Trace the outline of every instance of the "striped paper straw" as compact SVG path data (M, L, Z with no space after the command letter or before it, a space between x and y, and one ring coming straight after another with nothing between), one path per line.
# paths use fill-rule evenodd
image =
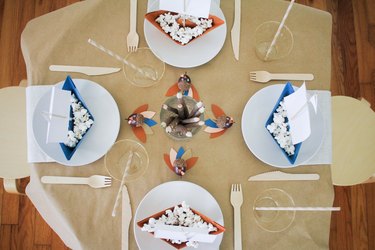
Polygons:
M255 207L255 210L260 211L339 211L342 209L339 207Z
M130 165L132 161L133 155L133 151L130 151L130 152L125 168L122 178L121 182L120 187L117 194L116 199L112 212L112 217L115 217L116 215L116 211L119 204L119 202L121 195L125 180L125 178L128 174L128 172Z
M272 41L270 46L269 47L265 56L264 61L267 61L268 58L270 53L276 42L280 34L286 20L290 12L295 1L296 0L291 0L291 2L290 2L286 12L284 15L282 20L274 37Z
M149 73L144 71L135 65L131 63L124 58L120 56L112 51L99 44L95 41L89 38L88 41L88 43L92 45L102 51L113 57L118 60L122 62L126 65L130 67L146 77L155 81L158 79L153 75L149 74Z

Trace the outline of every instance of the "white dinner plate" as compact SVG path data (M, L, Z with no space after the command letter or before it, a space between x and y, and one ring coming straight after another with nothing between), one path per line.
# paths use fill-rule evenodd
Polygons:
M73 166L79 166L91 163L102 157L109 150L116 140L119 132L120 124L120 116L117 104L109 92L97 83L84 79L72 79L84 101L94 118L94 124L87 133L71 159L67 160L59 144L57 143L46 143L47 127L47 122L42 115L42 111L48 111L51 95L49 91L39 101L34 111L32 125L35 139L41 150L47 154L51 158L62 165ZM62 87L64 81L55 84Z
M242 134L246 144L250 150L257 158L265 163L275 167L286 168L294 167L305 163L313 157L317 153L323 142L324 128L324 123L322 114L320 110L315 114L311 105L309 105L310 111L311 133L307 140L303 141L296 160L294 164L290 163L270 134L265 127L266 122L272 111L281 93L285 86L285 84L277 84L268 86L260 90L253 95L246 104L243 112L241 125L242 129Z
M144 21L144 32L146 41L151 50L159 59L172 66L183 68L190 68L199 66L206 63L215 57L219 52L223 46L225 41L227 30L225 17L222 11L216 3L212 2L211 5L210 14L217 16L225 22L225 23L201 37L184 46L178 45L174 41L163 34L146 19ZM159 1L155 1L149 12L157 10Z
M138 247L142 250L171 250L175 249L162 240L155 238L150 233L141 231L137 223L139 221L165 209L180 204L183 200L192 208L198 211L212 219L224 227L224 221L222 212L219 205L213 196L205 189L191 182L179 181L172 181L157 186L147 193L137 208L134 219L134 231L135 237ZM223 233L218 235L214 242L212 244L204 243L199 243L199 247L196 249L213 250L218 250L223 237Z

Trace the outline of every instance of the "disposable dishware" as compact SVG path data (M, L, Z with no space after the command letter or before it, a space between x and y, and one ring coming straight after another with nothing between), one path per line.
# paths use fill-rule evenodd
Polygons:
M67 160L58 143L46 143L47 121L43 118L42 112L48 110L51 94L47 93L41 97L33 112L32 123L32 127L33 135L37 144L44 153L55 161L63 165L70 166L79 166L88 164L97 160L106 154L116 140L120 126L120 116L117 104L110 93L98 83L84 79L73 79L76 86L88 106L95 117L95 123L92 127L90 132L86 134L85 138L70 160ZM62 87L64 81L55 84Z
M139 40L139 36L136 30L137 12L137 0L130 0L130 30L127 36L127 44L128 52L133 52L137 51L138 47Z
M183 201L190 205L193 208L208 216L221 225L225 226L222 212L218 203L212 195L205 189L191 182L181 181L172 181L163 183L155 187L147 193L139 204L134 217L133 221L137 222L168 207L173 206ZM134 233L134 237L139 249L165 250L168 245L160 239L155 238L151 235L142 231L138 226L137 223L133 223ZM220 249L220 245L224 234L219 234L213 243L205 243L199 244L197 250L215 250Z
M270 73L266 71L254 71L250 72L250 80L257 82L265 83L270 81L271 80L313 80L314 78L313 74L309 74L289 73Z
M164 62L160 60L151 52L149 48L138 48L137 51L129 53L126 57L125 60L131 64L128 65L124 64L123 66L126 79L132 84L139 87L149 87L159 82L163 76L165 70L165 66ZM138 70L130 66L131 65L137 65ZM148 77L147 75L151 76L153 77Z
M80 66L62 65L50 65L49 68L50 71L65 72L74 72L81 73L85 74L89 76L102 75L109 74L117 72L121 70L121 68L103 67Z
M282 210L278 211L272 210L257 210L256 207L294 207L294 202L290 195L283 190L275 188L271 188L264 191L257 196L254 202L253 208L253 212L255 220L259 227L266 231L271 232L280 232L285 230L293 223L295 216L296 211L292 210Z
M126 163L125 169L122 177L120 187L117 194L114 206L112 212L112 217L115 217L116 213L116 210L119 204L120 199L122 191L123 191L125 179L129 172L130 165L131 165L134 153L131 150L129 153L128 159Z
M241 13L241 0L235 0L234 17L234 21L233 26L231 32L231 37L232 47L235 57L236 60L239 60L240 40L240 33Z
M319 180L320 176L319 174L300 174L286 173L279 171L273 171L269 172L258 174L249 178L248 181L294 181Z
M155 26L145 19L144 22L144 33L146 42L152 51L159 59L172 66L183 68L193 68L205 64L211 60L219 53L223 46L225 41L227 30L227 24L222 25L201 37L187 46L183 46L179 45L158 30ZM211 4L210 14L214 15L226 22L224 14L218 5L212 1ZM149 12L158 10L159 6L159 1L151 1L153 2L148 10Z
M88 41L88 43L105 53L113 57L117 60L120 61L130 68L135 71L143 77L155 81L157 80L157 75L154 73L156 72L150 72L149 70L145 69L143 69L139 66L135 64L130 62L126 59L117 54L109 49L105 48L104 46L89 38Z
M83 184L91 186L93 188L100 188L112 186L111 185L112 182L111 177L98 175L92 175L94 176L86 177L76 177L56 176L44 176L41 178L41 182L47 184L68 184L81 185Z
M270 61L274 60L281 59L289 55L292 50L294 42L293 34L285 24L280 31L280 35L276 43L272 47L268 54L268 50L270 47L275 34L277 31L280 23L275 21L269 21L259 25L255 31L255 48L256 54L258 58L264 61ZM267 52L268 56L266 58Z
M147 151L139 142L128 139L123 140L117 141L107 153L104 160L105 167L111 177L113 177L115 180L122 181L123 177L125 182L133 181L141 177L145 172L148 166L149 162L149 157ZM133 155L130 159L131 153ZM127 173L124 175L125 171Z
M241 225L241 212L240 208L241 208L243 202L243 198L242 189L240 184L232 184L231 190L230 201L234 209L234 249L237 250L241 250L242 248Z
M285 24L285 22L292 8L295 1L296 0L291 0L286 11L284 15L272 40L270 45L267 49L265 56L263 60L266 61L268 60L270 54L274 47L274 46L278 40L282 35L281 31Z
M310 160L319 150L323 141L325 127L322 112L317 112L311 111L311 135L303 144L299 152L299 156L293 164L288 161L284 154L280 151L280 147L274 141L265 127L264 123L268 118L285 85L279 84L275 84L263 88L254 94L249 100L245 106L242 117L241 126L244 140L249 149L258 159L272 166L283 168L289 168L304 164ZM308 107L312 109L311 105Z

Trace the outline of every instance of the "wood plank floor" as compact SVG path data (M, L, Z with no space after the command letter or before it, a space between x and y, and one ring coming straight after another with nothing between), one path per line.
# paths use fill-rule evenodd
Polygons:
M375 0L296 0L300 3L330 12L333 18L332 55L332 70L331 89L333 95L343 95L355 97L365 97L375 110ZM342 207L342 212L332 214L330 241L330 249L375 249L375 184L364 184L350 187L335 187L335 198L334 205ZM26 79L26 71L20 48L20 34L29 20L78 1L79 0L0 0L0 88L18 84L22 79ZM2 181L0 178L0 250L17 249L67 249L56 234L51 230L30 202L27 197L7 194L3 189ZM22 181L25 186L29 182L27 178Z

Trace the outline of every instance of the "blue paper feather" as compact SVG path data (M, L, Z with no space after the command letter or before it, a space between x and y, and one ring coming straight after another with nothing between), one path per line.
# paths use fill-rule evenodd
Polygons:
M185 152L186 151L182 148L184 147L180 147L177 153L176 158L177 159L181 159L182 157Z
M207 119L205 122L205 125L213 128L218 128L217 124L212 120L211 119Z
M150 127L151 127L157 124L157 122L153 120L148 118L144 118L144 123L148 125Z

